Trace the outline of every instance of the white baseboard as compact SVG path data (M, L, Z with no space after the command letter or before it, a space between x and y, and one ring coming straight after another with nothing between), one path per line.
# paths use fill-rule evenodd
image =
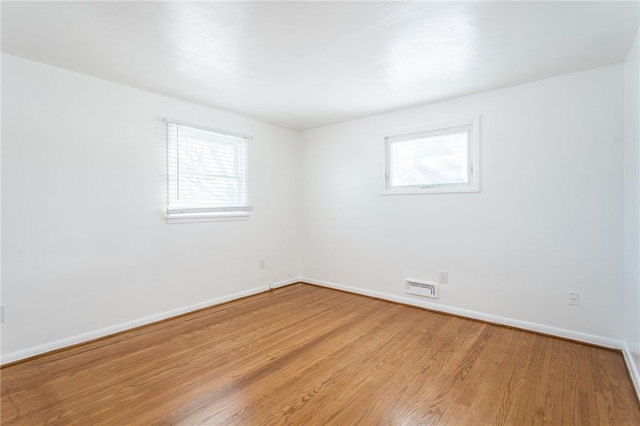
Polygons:
M301 278L299 277L295 277L297 278L294 278L282 281L272 283L268 286L266 287L273 289L274 289L294 284L301 282Z
M451 306L424 301L402 296L395 295L319 280L307 277L300 277L301 282L344 291L399 303L441 312L517 328L541 333L610 348L622 350L625 346L624 342L619 340L609 338L530 322L459 308Z
M281 281L243 291L168 311L112 326L51 342L41 345L6 354L0 356L0 365L10 363L49 352L101 338L124 331L201 309L217 305L238 299L267 291L270 289L281 287L299 282L299 277L287 280Z
M635 361L632 355L632 353L628 346L625 344L622 350L623 355L630 375L636 391L639 401L640 399L640 365L636 365Z

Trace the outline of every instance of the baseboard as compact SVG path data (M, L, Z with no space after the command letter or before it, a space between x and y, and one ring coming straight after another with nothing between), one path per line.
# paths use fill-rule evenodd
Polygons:
M613 349L623 350L625 346L624 342L618 340L571 330L553 327L506 317L498 316L481 312L464 309L451 306L413 299L413 298L395 295L319 280L307 277L300 277L301 282L367 296L394 302L423 308L436 311L507 326L577 341Z
M272 283L267 286L268 289L274 289L283 287L302 282L300 277L296 277L286 280Z
M153 315L78 335L22 350L6 354L0 356L0 365L4 365L47 353L84 343L135 328L146 325L205 308L210 307L274 289L299 282L301 278L294 278L287 280L281 281L220 297Z
M632 355L631 351L625 343L623 350L622 351L626 365L630 375L638 397L640 402L640 365L636 365L635 361Z

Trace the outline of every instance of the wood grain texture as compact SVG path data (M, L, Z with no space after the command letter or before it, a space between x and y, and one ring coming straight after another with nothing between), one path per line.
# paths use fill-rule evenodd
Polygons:
M640 425L640 407L620 353L610 350L304 284L297 284L131 331L2 368L2 425L363 425L386 424L409 425Z

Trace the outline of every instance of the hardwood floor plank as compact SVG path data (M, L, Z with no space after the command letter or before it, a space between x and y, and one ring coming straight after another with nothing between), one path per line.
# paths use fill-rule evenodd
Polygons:
M619 352L309 285L297 284L175 318L5 367L1 371L1 412L3 425L301 425L372 425L376 424L497 425L589 424L640 425L640 405Z

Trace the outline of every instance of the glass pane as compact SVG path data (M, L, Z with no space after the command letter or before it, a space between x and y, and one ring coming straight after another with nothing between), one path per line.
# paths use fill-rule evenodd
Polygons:
M468 183L468 132L459 132L449 134L430 136L391 143L390 148L390 155L391 159L390 170L391 174L390 178L392 186L436 185L445 184Z
M240 182L238 162L238 145L233 143L213 142L196 138L186 138L180 141L179 174L179 200L188 202L193 205L203 205L214 206L235 205L239 204Z

